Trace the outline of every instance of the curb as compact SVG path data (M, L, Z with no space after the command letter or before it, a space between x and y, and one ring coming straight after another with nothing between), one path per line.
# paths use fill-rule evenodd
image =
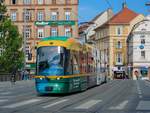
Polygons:
M149 82L150 82L150 80L145 80Z

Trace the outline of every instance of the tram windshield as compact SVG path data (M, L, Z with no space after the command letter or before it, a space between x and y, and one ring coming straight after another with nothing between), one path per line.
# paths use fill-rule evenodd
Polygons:
M37 74L40 75L49 76L64 75L64 49L63 47L53 46L49 46L51 47L40 47L37 51Z

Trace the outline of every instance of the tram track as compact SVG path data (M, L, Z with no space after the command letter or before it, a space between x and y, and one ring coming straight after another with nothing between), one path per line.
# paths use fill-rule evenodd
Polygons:
M56 112L60 113L62 113L58 111L60 111L64 110L62 109L67 109L69 107L74 105L78 103L79 105L79 103L84 101L89 98L94 97L95 94L97 94L97 92L93 93L93 91L91 91L96 89L91 89L91 90L84 93L80 94L80 97L85 97L72 102L69 101L67 105L65 105L59 109L54 111L51 111L51 113L58 113ZM107 85L103 86L109 88L105 91L99 94L100 95L103 93L109 93L107 92L111 89L117 88L121 85L120 84L116 84L116 83L113 82L111 85L112 86L114 87L109 87L105 86ZM78 95L75 95L75 97L71 97L70 100L71 100L78 97ZM104 90L105 88L100 88ZM67 111L67 113L68 112L69 112L71 111ZM115 84L116 86L113 85ZM89 96L84 96L87 95ZM98 91L97 89L96 91ZM90 91L90 95L89 93ZM110 83L109 85L110 86ZM66 110L65 111L66 113L66 111Z
M26 106L24 106L20 107L17 111L17 109L12 112L13 113L25 113L33 110L34 109L42 109L41 107L48 104L49 103L53 103L66 99L68 99L68 101L64 103L61 107L57 107L57 109L55 110L50 110L50 113L56 113L60 111L65 110L65 109L77 104L78 103L82 102L88 99L89 98L93 97L97 95L102 95L102 94L104 95L110 91L110 92L114 89L119 87L122 83L121 81L121 83L118 81L114 81L116 82L112 82L105 84L104 84L100 86L89 89L86 91L80 93L80 92L73 94L65 95L61 96L55 95L57 96L53 95L39 96L35 96L33 92L32 91L31 95L29 94L26 98L22 98L25 100L28 99L39 98L43 100L37 103L32 105L32 107ZM22 96L21 98L16 100L16 102L21 100ZM98 91L100 90L101 92ZM45 110L47 110L46 108Z
M111 85L110 84L109 85L107 84L108 86L105 85L103 88L101 88L101 93L97 94L98 93L98 90L95 89L97 91L93 93L93 91L90 91L91 94L85 97L84 94L83 95L84 98L79 99L78 101L74 101L74 103L70 104L68 106L65 106L63 108L59 109L57 112L56 111L51 113L57 113L58 112L58 113L61 113L61 112L59 112L60 111L64 109L67 109L67 107L72 106L77 103L79 104L81 101L86 100L87 98L90 98L91 99L92 97L95 97L95 95L98 95L101 96L101 95L109 94L109 92L112 92L112 90L118 88L120 86L121 83L118 80L119 84L116 83L116 82L113 82ZM65 110L65 112L70 112L70 110L68 111ZM107 90L104 89L107 87ZM89 94L89 92L86 93ZM112 86L110 87L110 86ZM108 86L109 86L109 87ZM105 88L104 87L105 87ZM82 96L81 96L82 97ZM73 98L73 97L72 97Z

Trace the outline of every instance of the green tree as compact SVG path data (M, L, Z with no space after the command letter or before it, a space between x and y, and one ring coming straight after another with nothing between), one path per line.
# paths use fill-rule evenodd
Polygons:
M20 34L19 33L17 26L14 25L11 21L7 15L6 17L6 11L7 11L5 6L1 1L0 4L0 47L1 51L0 58L0 71L3 71L11 73L14 70L16 70L22 67L23 66L24 56L23 50L21 49L22 47L22 38Z

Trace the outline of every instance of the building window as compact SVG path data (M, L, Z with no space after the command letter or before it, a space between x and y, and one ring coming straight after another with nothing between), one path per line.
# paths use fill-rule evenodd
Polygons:
M141 44L145 45L143 44L145 44L145 39L141 39Z
M43 11L39 11L37 14L37 20L39 21L43 21L44 19L44 12Z
M38 4L43 4L43 0L38 0Z
M51 30L51 36L58 36L58 31L56 27L52 27Z
M145 51L141 51L141 58L145 59Z
M66 13L65 11L65 18L66 20L70 20L71 14L71 13L67 11Z
M66 5L67 4L71 4L71 0L65 0Z
M72 28L65 28L65 36L70 37L72 36L71 29Z
M145 38L145 35L140 35L140 38Z
M58 13L56 12L52 12L51 15L51 20L54 21L58 19Z
M116 29L116 34L120 36L120 34L121 36L123 31L122 27L123 26L118 26Z
M38 38L44 38L44 29L38 29Z
M116 58L116 63L122 63L122 53L117 53Z
M13 5L17 4L17 0L11 0L11 2Z
M24 10L23 15L24 15L23 18L24 16L24 21L31 21L32 19L32 15L30 11L28 10Z
M52 0L52 3L53 5L56 4L56 0Z
M10 16L12 21L16 21L17 19L17 12L13 11L15 12L11 12Z
M118 49L122 48L122 45L120 41L117 42L117 47Z
M26 46L26 57L30 52L30 47L28 46Z
M29 55L31 55L31 52L30 46L26 46L25 50L26 48L26 61L32 60L32 58L29 59ZM31 56L31 57L32 57L33 56Z
M31 38L31 27L27 26L25 27L24 28L24 36L27 40L27 38Z
M29 5L27 4L31 4L31 0L23 0L23 3Z
M146 29L144 28L140 29L143 31L146 31Z

